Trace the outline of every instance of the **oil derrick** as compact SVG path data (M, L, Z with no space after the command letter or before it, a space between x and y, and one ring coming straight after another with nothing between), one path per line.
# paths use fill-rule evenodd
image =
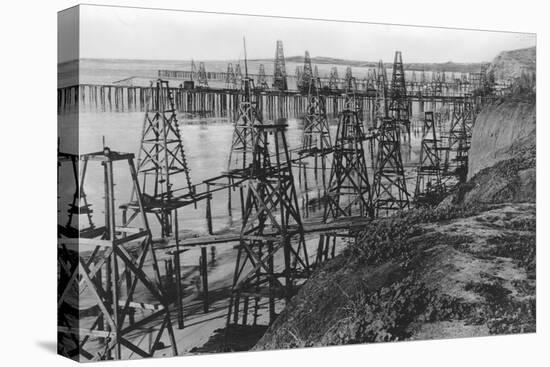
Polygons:
M396 51L394 59L392 79L389 94L389 105L388 110L391 117L399 124L404 125L409 133L410 131L409 106L407 95L405 81L405 74L403 68L402 57L400 51Z
M228 65L226 75L226 81L225 79L227 89L233 89L237 88L237 84L235 72L233 68L233 67L232 63L228 63Z
M409 194L407 190L406 182L401 153L401 140L400 136L401 132L400 125L394 118L389 117L383 119L378 129L379 134L378 139L378 149L376 161L376 170L374 175L373 192L374 208L376 217L380 216L384 211L386 215L391 211L404 209L409 207Z
M151 98L145 116L142 131L141 144L138 156L137 170L142 183L144 211L155 215L161 226L161 233L163 237L172 235L177 227L177 221L174 217L178 208L195 203L198 199L195 195L195 190L192 184L178 123L173 97L167 81L159 79L152 88ZM129 203L121 207L124 211L125 225L129 224L140 214L142 209L139 205L137 193L134 188ZM130 216L126 217L126 211L130 211Z
M258 102L253 97L252 92L254 89L253 81L249 78L245 78L242 84L240 96L240 100L234 124L234 129L230 151L228 165L228 171L232 174L244 174L245 170L251 162L253 143L251 130L253 125L262 123L262 117L261 113L258 109Z
M301 70L300 66L296 66L295 72L296 84L299 88L302 84L302 68Z
M341 217L360 216L373 216L371 192L363 143L366 139L354 94L349 92L345 97L344 109L340 114L335 143L333 147L333 159L328 187L326 195L326 202L324 216L324 221Z
M334 90L340 89L339 88L339 79L337 67L332 67L330 72L329 81L329 89Z
M278 90L283 91L288 90L287 77L286 71L285 60L283 50L283 44L281 40L277 40L276 47L276 51L274 67L274 76L273 87Z
M197 74L196 65L193 59L191 61L191 80L197 80Z
M371 69L369 68L367 72L366 89L367 90L376 90L377 76L376 71L375 69Z
M310 55L308 51L305 51L304 63L303 68L301 79L298 85L299 89L302 93L308 93L312 84L314 85L316 79L315 78L312 67Z
M445 192L444 184L442 184L441 171L442 168L440 156L440 146L441 142L437 139L435 118L433 111L427 111L425 115L423 127L419 163L417 169L417 177L414 196L417 204L424 205L433 205L438 203Z
M414 85L417 83L417 75L415 70L412 71L411 84Z
M442 96L443 92L443 83L442 76L441 72L438 71L433 73L432 84L432 92L434 96Z
M178 354L167 300L160 287L160 277L156 256L151 244L151 234L144 210L133 154L115 152L105 147L102 152L80 155L82 165L90 163L102 166L104 182L104 225L97 227L92 231L79 227L74 235L66 236L60 233L58 240L59 289L58 300L58 346L60 354L79 361L94 360L126 359L130 356L152 357L158 349L164 348L168 342L173 356ZM129 168L129 172L136 195L142 222L141 228L120 227L115 210L114 183L114 168L124 164ZM86 183L81 170L77 191L83 191L82 186ZM151 264L154 280L144 271L146 263ZM140 329L146 330L150 337L146 338L135 332Z
M447 174L455 176L459 182L465 182L467 176L468 166L468 152L470 148L474 119L473 107L471 101L466 97L463 103L454 103L451 115L451 120L448 139L447 151L444 168Z
M345 84L346 82L345 86L346 90L356 90L355 79L351 70L351 66L348 66L346 69L346 74L344 78Z
M199 69L197 73L197 86L205 88L208 87L208 81L207 74L205 68L204 62L200 62L199 67Z
M302 139L302 146L299 152L301 159L299 166L299 181L304 183L304 187L307 195L307 162L303 161L307 158L313 157L313 168L315 180L318 181L318 174L320 169L323 189L326 189L325 174L327 167L327 155L332 152L332 145L327 118L325 97L319 94L320 88L320 82L318 79L316 83L311 83L308 95L308 103L304 120L304 127Z
M260 64L259 67L259 71L257 83L258 88L265 90L269 89L269 87L267 81L265 70L265 68L263 64Z
M375 127L378 126L379 122L382 119L388 116L388 92L387 88L388 84L386 71L382 60L380 60L378 66L376 85L376 89L375 106L374 110L375 114L374 119L375 123Z
M241 69L240 63L237 63L235 66L235 75L237 87L238 89L241 85L243 80L243 75Z
M249 126L253 140L252 159L247 170L246 192L241 232L227 321L228 324L257 324L262 299L267 299L270 324L276 319L275 304L277 299L289 300L295 293L296 280L309 274L309 265L303 230L291 166L291 160L285 137L286 124L263 124L258 122Z
M320 79L319 78L319 74L318 67L316 64L314 67L313 77L314 75L314 80Z
M421 71L420 80L420 82L423 86L426 82L426 75L424 70Z

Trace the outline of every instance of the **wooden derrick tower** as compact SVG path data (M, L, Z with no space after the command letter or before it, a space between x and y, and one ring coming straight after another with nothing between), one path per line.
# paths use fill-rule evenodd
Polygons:
M401 131L400 126L394 118L389 117L382 119L381 124L378 129L378 149L376 161L376 170L374 175L373 192L375 213L377 217L384 213L386 215L395 210L401 210L409 207L409 194L407 190L406 181L401 152Z
M415 202L419 205L424 205L437 204L445 192L445 187L442 182L441 172L442 170L441 157L441 141L437 138L436 125L434 118L434 113L428 110L425 115L422 132L421 148L420 152L419 163L417 169L417 177L414 196Z
M326 188L327 157L332 151L332 145L326 111L326 101L324 96L320 94L320 80L318 79L311 83L308 94L308 102L304 119L304 128L302 138L302 144L301 148L298 152L301 158L299 163L299 182L303 184L307 199L308 186L307 188L307 173L309 164L313 162L313 169L315 181L318 182L319 174L320 173L323 192Z
M75 231L59 231L58 240L58 347L61 354L78 361L93 360L126 359L132 356L153 357L159 349L170 348L172 355L178 355L168 303L160 287L160 276L156 256L151 243L151 234L145 213L133 154L115 152L105 147L103 152L81 155L79 159L82 165L76 191L84 193L85 177L84 173L89 162L102 167L104 178L104 224L96 227L78 225ZM142 223L141 229L119 226L115 209L114 168L124 163L128 166ZM144 339L142 330L146 330L152 336ZM88 216L90 211L77 213Z
M277 40L276 47L276 51L274 67L274 76L273 87L278 90L283 91L289 90L288 89L285 61L283 49L283 44L281 40Z
M376 83L376 91L374 111L374 127L378 126L382 118L388 117L388 86L386 70L384 64L382 60L380 60L378 66L377 76Z
M367 72L367 75L365 85L365 90L367 91L372 90L376 90L377 80L377 76L376 69L373 69L369 68Z
M301 67L297 65L295 71L296 84L299 88L302 84L302 80L303 74Z
M246 169L247 177L244 186L246 191L240 240L227 319L228 324L258 324L262 299L267 299L270 324L275 318L275 303L277 299L290 299L295 292L296 280L309 274L309 265L303 230L291 166L291 161L285 137L286 124L264 124L260 121L256 121L248 127L253 143L250 162Z
M195 62L192 58L191 63L191 80L193 81L197 80L197 71Z
M362 216L373 216L371 193L371 188L369 182L364 147L363 143L366 139L354 94L349 91L345 97L344 109L340 114L336 137L333 148L334 152L332 165L328 188L326 195L326 203L324 215L324 221L341 217Z
M298 85L298 89L303 93L309 93L312 83L315 89L316 79L312 67L310 55L308 51L305 51L304 62L301 77L300 83Z
M262 115L259 109L258 102L252 92L254 89L254 84L252 79L246 77L243 81L240 96L240 100L234 124L234 129L228 163L228 172L233 175L243 175L245 170L251 164L253 151L252 126L258 123L262 124Z
M257 87L262 90L266 90L269 89L268 82L267 84L267 79L264 65L260 63L259 67L259 71L257 83Z
M143 203L145 212L155 215L160 224L162 237L170 236L177 233L177 209L187 205L194 204L203 197L195 196L195 189L191 182L190 174L177 119L173 97L167 81L159 79L152 87L150 100L146 111L142 130L141 143L138 158L137 169L143 192ZM129 203L122 206L124 223L128 225L142 212L137 201L137 193L134 188Z
M451 115L451 120L448 139L447 151L444 168L447 175L454 176L460 182L465 182L468 170L468 153L470 148L473 128L475 119L473 106L471 101L467 95L463 103L454 103Z
M330 72L329 79L329 83L328 85L329 89L333 90L337 90L339 87L339 80L338 71L336 67L332 67Z
M204 62L200 62L199 67L199 69L197 75L197 87L204 88L208 87L208 80L207 73L206 71Z
M409 105L407 95L405 80L405 75L403 67L402 56L400 51L396 51L394 59L393 70L389 94L389 108L388 106L389 115L399 124L405 127L410 135L410 124Z
M234 89L238 88L236 75L232 63L228 63L228 64L225 81L227 90L228 89Z
M240 63L237 63L235 66L235 71L236 87L239 89L243 81L243 76Z
M444 80L441 72L438 71L433 73L432 88L432 90L433 96L437 97L441 97L443 94L443 90Z
M345 78L344 77L345 82L345 86L346 90L356 90L355 79L353 76L352 71L352 69L349 65L346 69Z
M302 148L299 154L328 154L332 149L328 121L327 122L326 104L325 97L320 94L320 82L318 79L317 82L311 84L308 95L308 104L306 110L306 114L304 117L304 127L302 139Z

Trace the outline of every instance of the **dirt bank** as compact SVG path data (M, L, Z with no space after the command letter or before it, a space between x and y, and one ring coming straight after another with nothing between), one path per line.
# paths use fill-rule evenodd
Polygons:
M514 158L524 159L525 154L531 154L535 147L536 135L536 106L534 101L517 101L510 100L497 102L484 107L476 119L472 137L471 148L469 152L469 158L468 180L483 169L493 166L498 162Z
M429 211L412 211L397 218L379 220L368 228L360 241L317 272L303 287L255 347L256 350L372 342L486 335L535 331L535 204L501 204L476 208Z
M355 245L350 246L339 256L317 271L293 299L255 347L256 350L422 339L447 338L526 332L534 332L536 328L535 291L535 232L536 221L535 198L536 159L535 136L535 103L508 99L486 107L476 121L470 154L470 180L453 193L435 210L411 210L393 218L379 219L367 227Z

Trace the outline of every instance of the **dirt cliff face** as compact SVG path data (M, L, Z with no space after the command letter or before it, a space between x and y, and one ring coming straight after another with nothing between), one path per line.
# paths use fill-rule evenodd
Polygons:
M493 73L497 81L502 80L512 80L520 77L522 73L529 74L536 74L536 47L526 48L501 52L492 62L490 66L489 71Z
M525 151L535 146L536 138L536 107L534 102L512 101L491 104L482 109L475 121L469 157L468 180L483 169L494 165L498 162L513 158L521 158Z

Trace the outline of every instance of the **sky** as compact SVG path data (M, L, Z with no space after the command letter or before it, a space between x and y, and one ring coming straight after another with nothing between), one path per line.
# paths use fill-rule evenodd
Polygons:
M535 34L437 28L349 22L342 22L206 13L83 5L80 9L80 58L146 59L167 60L235 60L244 58L242 37L246 38L248 59L274 58L276 40L283 40L285 57L303 55L307 49L312 57L321 56L353 60L374 61L381 59L391 63L395 50L401 51L404 63L421 62L471 62L490 61L501 51L536 46ZM60 62L67 61L64 55L60 55Z

